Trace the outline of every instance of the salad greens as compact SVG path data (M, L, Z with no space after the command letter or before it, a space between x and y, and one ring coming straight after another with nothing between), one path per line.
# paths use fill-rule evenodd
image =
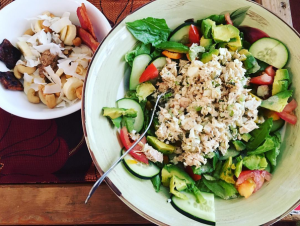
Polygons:
M132 145L138 133L145 130L149 124L154 102L162 81L161 75L163 70L170 72L170 68L164 67L172 61L176 66L174 86L168 88L168 92L160 99L160 105L169 104L170 99L181 98L171 90L180 86L180 75L181 62L196 63L197 67L211 62L226 51L238 56L234 62L240 64L245 72L245 76L241 80L248 80L245 86L251 90L250 97L262 104L254 112L252 129L243 131L240 124L229 125L228 132L231 136L226 151L222 151L221 145L209 152L202 153L206 163L196 164L189 164L174 160L180 151L180 140L171 141L160 139L156 132L161 129L159 117L156 113L150 129L147 133L147 138L142 139L143 146L135 147L130 154L134 163L123 161L127 169L136 176L143 179L150 179L155 191L159 192L163 186L168 188L172 197L172 205L181 212L187 214L189 207L174 206L173 197L185 200L189 199L187 193L193 194L196 201L204 209L208 209L206 199L213 200L214 195L225 200L243 196L247 197L258 190L263 183L257 185L255 181L262 181L269 180L277 164L277 158L280 153L281 141L280 130L285 121L292 124L296 123L297 119L292 111L298 106L294 100L288 103L288 99L292 94L292 90L288 90L287 83L291 82L287 69L275 68L273 64L285 65L288 59L285 45L278 40L269 37L262 31L255 29L255 33L259 38L253 41L253 34L246 33L249 29L244 29L242 33L238 28L245 18L250 7L243 7L232 12L198 19L196 23L191 20L179 25L172 33L165 20L150 17L126 23L127 30L138 40L136 47L125 55L125 60L131 68L130 83L134 84L126 94L122 106L118 104L118 108L103 108L103 115L108 117L117 128L121 127L120 136L123 146L127 149ZM263 50L266 43L273 43L278 49L274 47L275 55L282 55L279 61L274 58L274 64L268 57L268 53L258 53ZM219 121L223 119L225 113L232 117L236 114L233 103L229 103L226 109L220 110ZM255 101L246 106L245 101L247 97L245 93L237 98L238 104L245 106L243 111L248 112ZM219 79L220 75L213 73L212 87L216 88L222 85ZM184 83L184 89L190 87L189 79L193 74L196 68L187 68L189 75ZM196 115L203 115L204 105L193 106ZM164 113L168 119L166 125L174 116L170 109ZM177 110L179 114L186 114L187 109L180 105ZM228 86L233 87L237 86L238 81L232 80L226 82ZM188 135L195 134L195 130L186 129L186 140ZM224 98L217 101L220 106L229 101ZM175 126L180 126L185 118L180 118ZM199 123L198 131L202 131L205 124ZM276 91L271 89L276 80ZM211 118L213 113L209 112L206 117ZM199 136L199 143L204 142L203 138ZM228 64L224 61L221 66ZM244 122L249 119L243 118ZM261 54L268 59L263 58Z

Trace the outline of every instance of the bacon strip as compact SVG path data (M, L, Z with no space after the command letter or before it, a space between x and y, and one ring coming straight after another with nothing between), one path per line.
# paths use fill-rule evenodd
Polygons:
M93 52L95 52L98 47L101 44L95 40L93 36L84 29L80 27L77 27L77 35L82 39L83 43L90 47Z
M96 41L97 41L97 37L96 36L90 19L88 15L87 10L84 3L82 3L81 7L78 7L77 10L77 15L79 19L81 26L81 27L91 34Z

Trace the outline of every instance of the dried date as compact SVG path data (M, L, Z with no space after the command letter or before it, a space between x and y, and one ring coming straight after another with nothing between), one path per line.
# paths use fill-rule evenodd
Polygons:
M5 64L7 68L12 69L13 69L16 64L16 63L21 57L21 51L12 45L9 40L5 39L4 39L2 43L0 45L0 61L1 61Z
M22 83L14 76L13 72L0 72L0 81L6 90L7 89L12 90L23 91L24 89Z

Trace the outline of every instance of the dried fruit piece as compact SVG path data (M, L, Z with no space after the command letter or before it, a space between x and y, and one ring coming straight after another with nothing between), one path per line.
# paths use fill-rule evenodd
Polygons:
M95 40L92 35L82 28L81 27L77 27L77 33L78 35L81 39L83 43L90 47L93 52L95 52L98 47L101 44Z
M7 89L12 90L16 90L23 91L23 86L21 82L17 79L15 77L13 72L0 72L0 81L6 90Z
M78 17L82 28L84 29L92 35L97 42L97 38L94 32L94 30L91 21L89 17L84 3L82 3L81 7L78 7L77 10L77 15Z
M16 64L16 62L20 59L21 55L21 54L20 50L15 47L11 44L9 40L5 39L4 39L2 43L0 45L0 61L1 61L5 64L7 68L12 69L13 69Z

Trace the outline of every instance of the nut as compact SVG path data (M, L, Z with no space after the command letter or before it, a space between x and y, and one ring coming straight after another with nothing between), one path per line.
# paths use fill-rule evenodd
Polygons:
M36 93L34 89L30 88L27 93L27 97L29 102L36 104L38 104L40 101L40 99L37 95L36 97Z
M60 77L63 75L64 71L62 68L60 68L54 73Z
M82 43L82 41L80 37L77 37L72 41L74 46L80 46Z
M79 87L76 89L76 95L78 99L82 99L82 94L83 86Z
M24 35L28 35L33 36L35 33L31 30L33 29L27 29L24 33Z
M24 73L31 74L35 72L36 71L36 67L27 67L23 65L19 64L15 66L14 69L14 74L17 79L21 79L22 78Z
M47 94L45 95L46 105L49 106L47 107L51 109L55 107L56 105L56 99L54 94Z

